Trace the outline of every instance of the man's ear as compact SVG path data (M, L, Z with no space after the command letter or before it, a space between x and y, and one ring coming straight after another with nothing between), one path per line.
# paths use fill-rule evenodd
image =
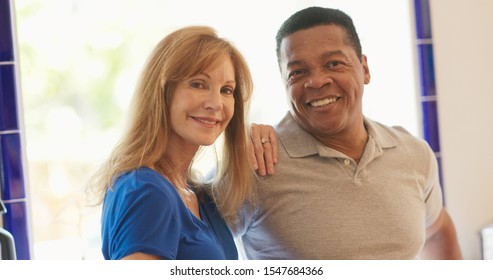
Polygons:
M362 55L361 58L361 63L363 68L364 74L364 84L369 84L370 82L371 77L368 64L366 55Z

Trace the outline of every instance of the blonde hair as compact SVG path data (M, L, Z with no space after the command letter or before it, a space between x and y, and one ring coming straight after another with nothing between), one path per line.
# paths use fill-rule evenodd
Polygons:
M228 54L234 64L236 87L234 93L234 114L224 133L223 155L211 188L213 197L223 217L229 222L233 222L239 209L252 193L252 179L253 173L250 167L248 154L246 122L250 99L253 88L252 78L247 63L239 51L229 42L219 37L212 28L204 26L189 26L171 33L159 42L151 54L145 66L132 103L133 107L128 128L122 138L109 157L92 179L89 188L96 196L98 205L103 202L105 193L113 184L117 178L126 172L145 166L159 166L168 178L175 186L179 186L179 176L173 164L165 155L171 130L170 117L171 100L177 83L201 72L222 55ZM190 165L187 179L192 182ZM184 192L178 188L178 192Z

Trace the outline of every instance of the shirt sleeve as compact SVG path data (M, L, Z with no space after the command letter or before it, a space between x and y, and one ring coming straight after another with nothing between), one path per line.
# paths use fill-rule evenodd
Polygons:
M246 202L240 209L238 212L238 218L236 222L231 226L231 230L235 238L240 238L244 235L245 235L248 230L255 220L258 213L258 209L253 204Z
M110 219L109 234L109 250L111 259L120 259L132 253L138 252L160 256L165 259L176 259L180 235L179 223L176 220L176 209L172 200L167 193L157 186L151 183L147 183L135 188L129 188L123 187L114 193L115 197L110 205L110 208L114 216Z
M427 154L429 163L429 167L427 184L425 190L426 216L426 227L430 226L435 222L439 215L443 207L443 202L442 191L439 179L439 172L438 167L437 160L433 152L429 146L426 146Z

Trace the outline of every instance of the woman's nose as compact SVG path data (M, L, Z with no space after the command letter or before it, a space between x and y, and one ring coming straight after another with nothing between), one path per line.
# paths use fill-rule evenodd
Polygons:
M214 89L210 91L210 92L207 96L204 102L204 107L208 110L215 110L213 111L221 110L223 106L222 97L222 93L221 95L220 89Z

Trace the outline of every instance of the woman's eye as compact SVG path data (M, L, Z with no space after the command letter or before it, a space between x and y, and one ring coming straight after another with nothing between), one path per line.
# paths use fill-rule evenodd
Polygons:
M229 95L232 95L234 93L234 89L229 87L226 87L222 89L222 93Z
M204 85L200 82L191 82L190 85L191 87L201 89L199 88L204 88Z

